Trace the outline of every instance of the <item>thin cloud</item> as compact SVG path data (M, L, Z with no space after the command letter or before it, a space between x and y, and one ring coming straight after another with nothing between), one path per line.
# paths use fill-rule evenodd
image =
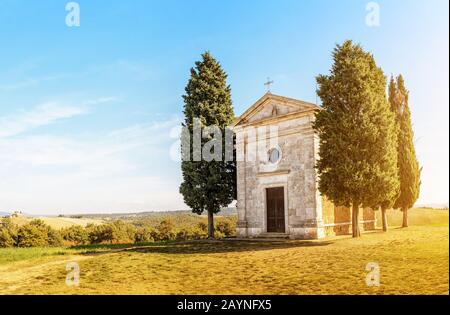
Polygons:
M90 67L78 72L72 72L51 74L40 76L27 76L26 72L31 69L38 67L37 63L30 62L19 66L14 70L15 75L19 75L22 78L12 83L10 77L7 77L8 83L0 82L0 92L9 92L36 86L43 83L73 78L80 78L96 76L121 76L125 75L137 80L146 80L152 78L156 78L158 69L155 65L150 65L146 63L124 59L120 59L111 63L99 66L97 65Z
M0 209L4 210L17 208L30 213L43 213L103 211L124 211L173 209L186 208L177 190L178 178L169 178L163 167L152 170L152 166L170 163L169 149L174 140L170 136L172 128L179 125L179 119L175 117L171 119L155 121L144 124L133 125L120 129L94 135L78 134L70 136L54 135L23 135L19 137L6 138L0 141L0 165L5 166L0 169Z
M35 86L41 83L45 82L58 80L65 79L71 77L71 75L69 74L57 74L53 75L46 75L48 76L26 78L20 81L14 82L15 83L0 84L0 91L7 92L25 88L32 86Z
M76 106L68 105L64 105L57 102L50 102L39 105L32 109L27 111L21 111L11 115L0 117L0 139L17 135L28 131L35 128L51 124L62 119L66 119L89 113L92 106L104 103L108 103L117 100L112 97L105 97L94 100L91 100L84 102L80 105Z

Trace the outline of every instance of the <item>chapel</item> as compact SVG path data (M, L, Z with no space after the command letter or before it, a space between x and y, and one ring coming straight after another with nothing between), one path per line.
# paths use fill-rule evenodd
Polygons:
M315 165L319 155L319 139L313 129L312 124L315 118L315 111L322 109L315 104L277 95L268 92L233 122L232 127L236 135L237 175L237 236L241 238L266 237L279 237L297 239L317 239L333 235L351 234L351 211L347 208L335 206L320 194L318 187L318 180ZM360 222L362 230L374 230L376 224L374 211L370 209L361 209Z

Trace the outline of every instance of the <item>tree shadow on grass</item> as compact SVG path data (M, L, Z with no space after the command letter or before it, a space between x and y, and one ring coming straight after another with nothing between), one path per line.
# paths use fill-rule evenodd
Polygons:
M163 242L159 242L137 243L127 243L111 244L105 243L97 244L79 245L70 247L70 249L76 250L79 254L84 255L96 255L112 253L117 252L130 251L137 248L144 248L156 246L171 246L169 245L176 242L174 241L167 241Z
M326 241L317 242L309 241L246 241L228 241L196 241L168 244L160 246L138 247L127 250L128 251L143 253L183 254L205 254L222 253L245 252L263 251L267 250L295 248L309 247L326 246L332 244L332 242Z
M263 251L267 250L326 246L332 244L332 241L309 241L287 240L277 240L273 241L269 240L200 240L196 241L170 242L157 243L135 244L107 244L79 246L73 248L83 251L79 254L86 255L98 255L119 252L134 252L146 254L156 253L167 254L205 254L222 253L245 252Z

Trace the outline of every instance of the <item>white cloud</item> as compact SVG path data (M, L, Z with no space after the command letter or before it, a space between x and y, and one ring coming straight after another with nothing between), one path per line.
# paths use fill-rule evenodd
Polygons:
M38 106L30 111L25 111L9 116L0 117L0 138L3 138L16 135L37 127L50 124L57 120L72 117L78 115L84 114L88 111L86 107L65 106L54 103L47 103Z
M179 118L130 126L107 133L91 135L59 136L23 134L18 137L0 139L0 209L5 210L19 209L31 213L115 212L122 211L167 210L186 208L178 191L178 176L167 176L167 165L177 168L180 166L170 161L169 148L174 140L170 136L171 129L179 124Z
M90 110L91 106L114 101L116 99L112 97L105 97L86 101L77 106L61 104L57 102L50 102L39 105L30 110L26 111L23 110L17 113L11 115L0 117L0 139L20 134L34 128L51 124L59 120L69 118L80 115L87 114Z
M26 60L9 71L0 82L0 92L11 92L37 86L41 84L61 80L77 78L81 79L87 77L102 75L109 77L117 76L120 72L121 76L125 75L135 80L146 80L150 78L157 78L159 71L156 64L150 64L144 61L136 61L124 59L119 59L111 63L103 65L95 65L78 72L57 73L38 76L30 76L28 71L38 68L42 60ZM17 78L16 80L10 77Z
M31 86L35 86L41 83L50 81L54 81L64 79L71 77L71 75L69 74L55 74L53 75L49 75L38 77L29 77L16 82L10 83L12 82L4 83L0 84L0 91L8 92L16 90L21 89L27 88Z

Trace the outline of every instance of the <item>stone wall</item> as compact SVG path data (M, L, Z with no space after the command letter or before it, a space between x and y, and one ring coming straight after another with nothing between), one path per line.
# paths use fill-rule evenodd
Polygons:
M312 127L314 119L314 112L318 108L310 104L267 94L247 111L233 127L237 137L237 208L238 212L237 237L258 237L267 232L266 195L266 189L273 187L284 187L285 198L285 231L291 238L308 239L315 239L324 237L328 235L342 235L351 233L351 210L344 207L336 207L330 202L322 198L318 190L315 164L319 156L319 140ZM370 230L375 228L375 215L371 209L363 209L361 217L363 230ZM274 164L268 161L268 153L273 148L277 148L281 153L280 161ZM266 144L260 156L257 150L253 150L261 140L265 140ZM276 127L278 131L277 137L270 133L270 127ZM248 154L251 150L255 154ZM245 156L245 161L240 159Z
M323 229L319 228L321 218L320 203L317 199L317 194L315 165L317 141L311 125L313 114L293 119L276 122L278 129L278 142L271 141L270 136L266 138L267 145L265 151L269 151L272 147L276 147L281 153L280 161L274 165L262 156L256 156L254 161L238 162L237 166L238 178L238 237L255 237L266 232L266 189L272 187L284 187L285 191L286 223L286 233L295 238L318 238L324 236ZM249 149L260 137L259 132L257 136L247 135L237 139L244 139L243 147L247 153Z
M325 234L328 236L342 235L346 235L351 234L352 230L351 229L352 216L351 209L346 207L338 207L324 197L323 196L322 205L323 217L323 221L325 228ZM362 231L369 231L375 229L376 222L375 213L372 209L368 208L360 208L360 223Z

